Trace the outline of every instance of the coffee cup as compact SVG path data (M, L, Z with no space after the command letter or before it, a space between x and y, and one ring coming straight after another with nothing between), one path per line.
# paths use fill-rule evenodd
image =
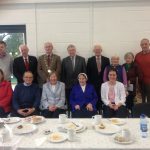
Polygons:
M62 123L66 123L67 121L67 115L65 114L60 114L59 117L59 122Z
M69 129L67 130L68 138L69 141L74 141L76 137L76 131L73 129Z
M127 140L130 140L131 138L131 134L129 130L127 129L122 129L121 132L121 136Z
M8 129L3 129L1 134L1 138L2 142L6 142L10 140L11 137L10 132Z
M100 115L96 115L92 117L94 120L94 124L96 124L96 125L100 123L101 121L102 116Z

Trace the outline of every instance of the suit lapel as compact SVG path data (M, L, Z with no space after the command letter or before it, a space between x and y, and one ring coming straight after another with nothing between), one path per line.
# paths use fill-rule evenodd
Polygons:
M79 63L79 58L76 54L75 60L75 64L74 71L75 72L77 67Z
M68 64L68 70L72 71L73 72L72 62L70 56L69 56L67 60L68 61L67 66Z
M93 68L95 65L95 69L98 74L98 70L96 61L96 57L94 55L93 64Z

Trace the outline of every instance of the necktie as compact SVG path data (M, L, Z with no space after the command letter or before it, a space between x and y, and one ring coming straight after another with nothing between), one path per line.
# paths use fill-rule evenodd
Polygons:
M29 63L26 57L25 60L25 65L26 71L29 71Z
M74 61L75 59L73 55L72 58L71 56L73 70L74 70L75 66L75 62Z
M100 57L96 57L96 60L98 72L99 74L101 72L101 68Z
M49 68L50 66L50 55L48 55L47 62Z

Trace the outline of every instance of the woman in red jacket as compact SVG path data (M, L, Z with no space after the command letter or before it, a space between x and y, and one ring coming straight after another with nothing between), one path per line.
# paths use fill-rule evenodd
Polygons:
M0 68L0 117L7 117L8 113L9 114L11 106L12 95L13 93L11 86L11 83L5 80L4 79L4 74L2 70Z

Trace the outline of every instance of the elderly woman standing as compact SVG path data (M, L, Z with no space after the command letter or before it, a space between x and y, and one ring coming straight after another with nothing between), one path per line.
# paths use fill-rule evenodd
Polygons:
M117 73L117 81L122 82L126 88L127 86L127 77L126 72L124 66L120 65L119 62L119 56L112 56L111 59L111 65L106 67L104 71L104 73L103 78L104 82L108 81L108 73L111 68L112 68L116 69Z
M48 82L43 85L43 89L42 94L41 103L40 107L42 111L41 113L44 117L49 118L58 118L60 113L65 113L65 87L64 83L61 82L57 80L57 76L56 72L52 72L51 74L50 72L49 78L49 82Z
M124 118L122 117L127 117L127 111L125 106L126 96L124 85L121 82L117 81L117 73L116 69L113 68L108 71L108 81L102 84L101 90L101 94L102 100L104 104L104 117L108 118L115 117Z
M79 83L75 85L72 89L70 96L70 102L72 110L72 117L75 118L90 118L97 113L96 106L96 105L98 98L96 92L94 88L91 84L86 83L87 81L87 75L85 73L81 73L78 75L78 79Z
M127 75L128 86L127 84L128 95L126 99L126 104L128 109L132 110L132 108L134 104L134 98L136 94L136 84L138 80L137 79L138 77L139 81L140 81L142 77L142 75L137 64L134 63L134 54L131 52L127 52L129 53L126 53L124 57L125 61L125 63L123 65L126 71Z
M11 106L12 95L13 91L12 93L11 83L5 80L4 79L4 74L2 70L0 68L0 117L7 117L8 113L10 112Z

